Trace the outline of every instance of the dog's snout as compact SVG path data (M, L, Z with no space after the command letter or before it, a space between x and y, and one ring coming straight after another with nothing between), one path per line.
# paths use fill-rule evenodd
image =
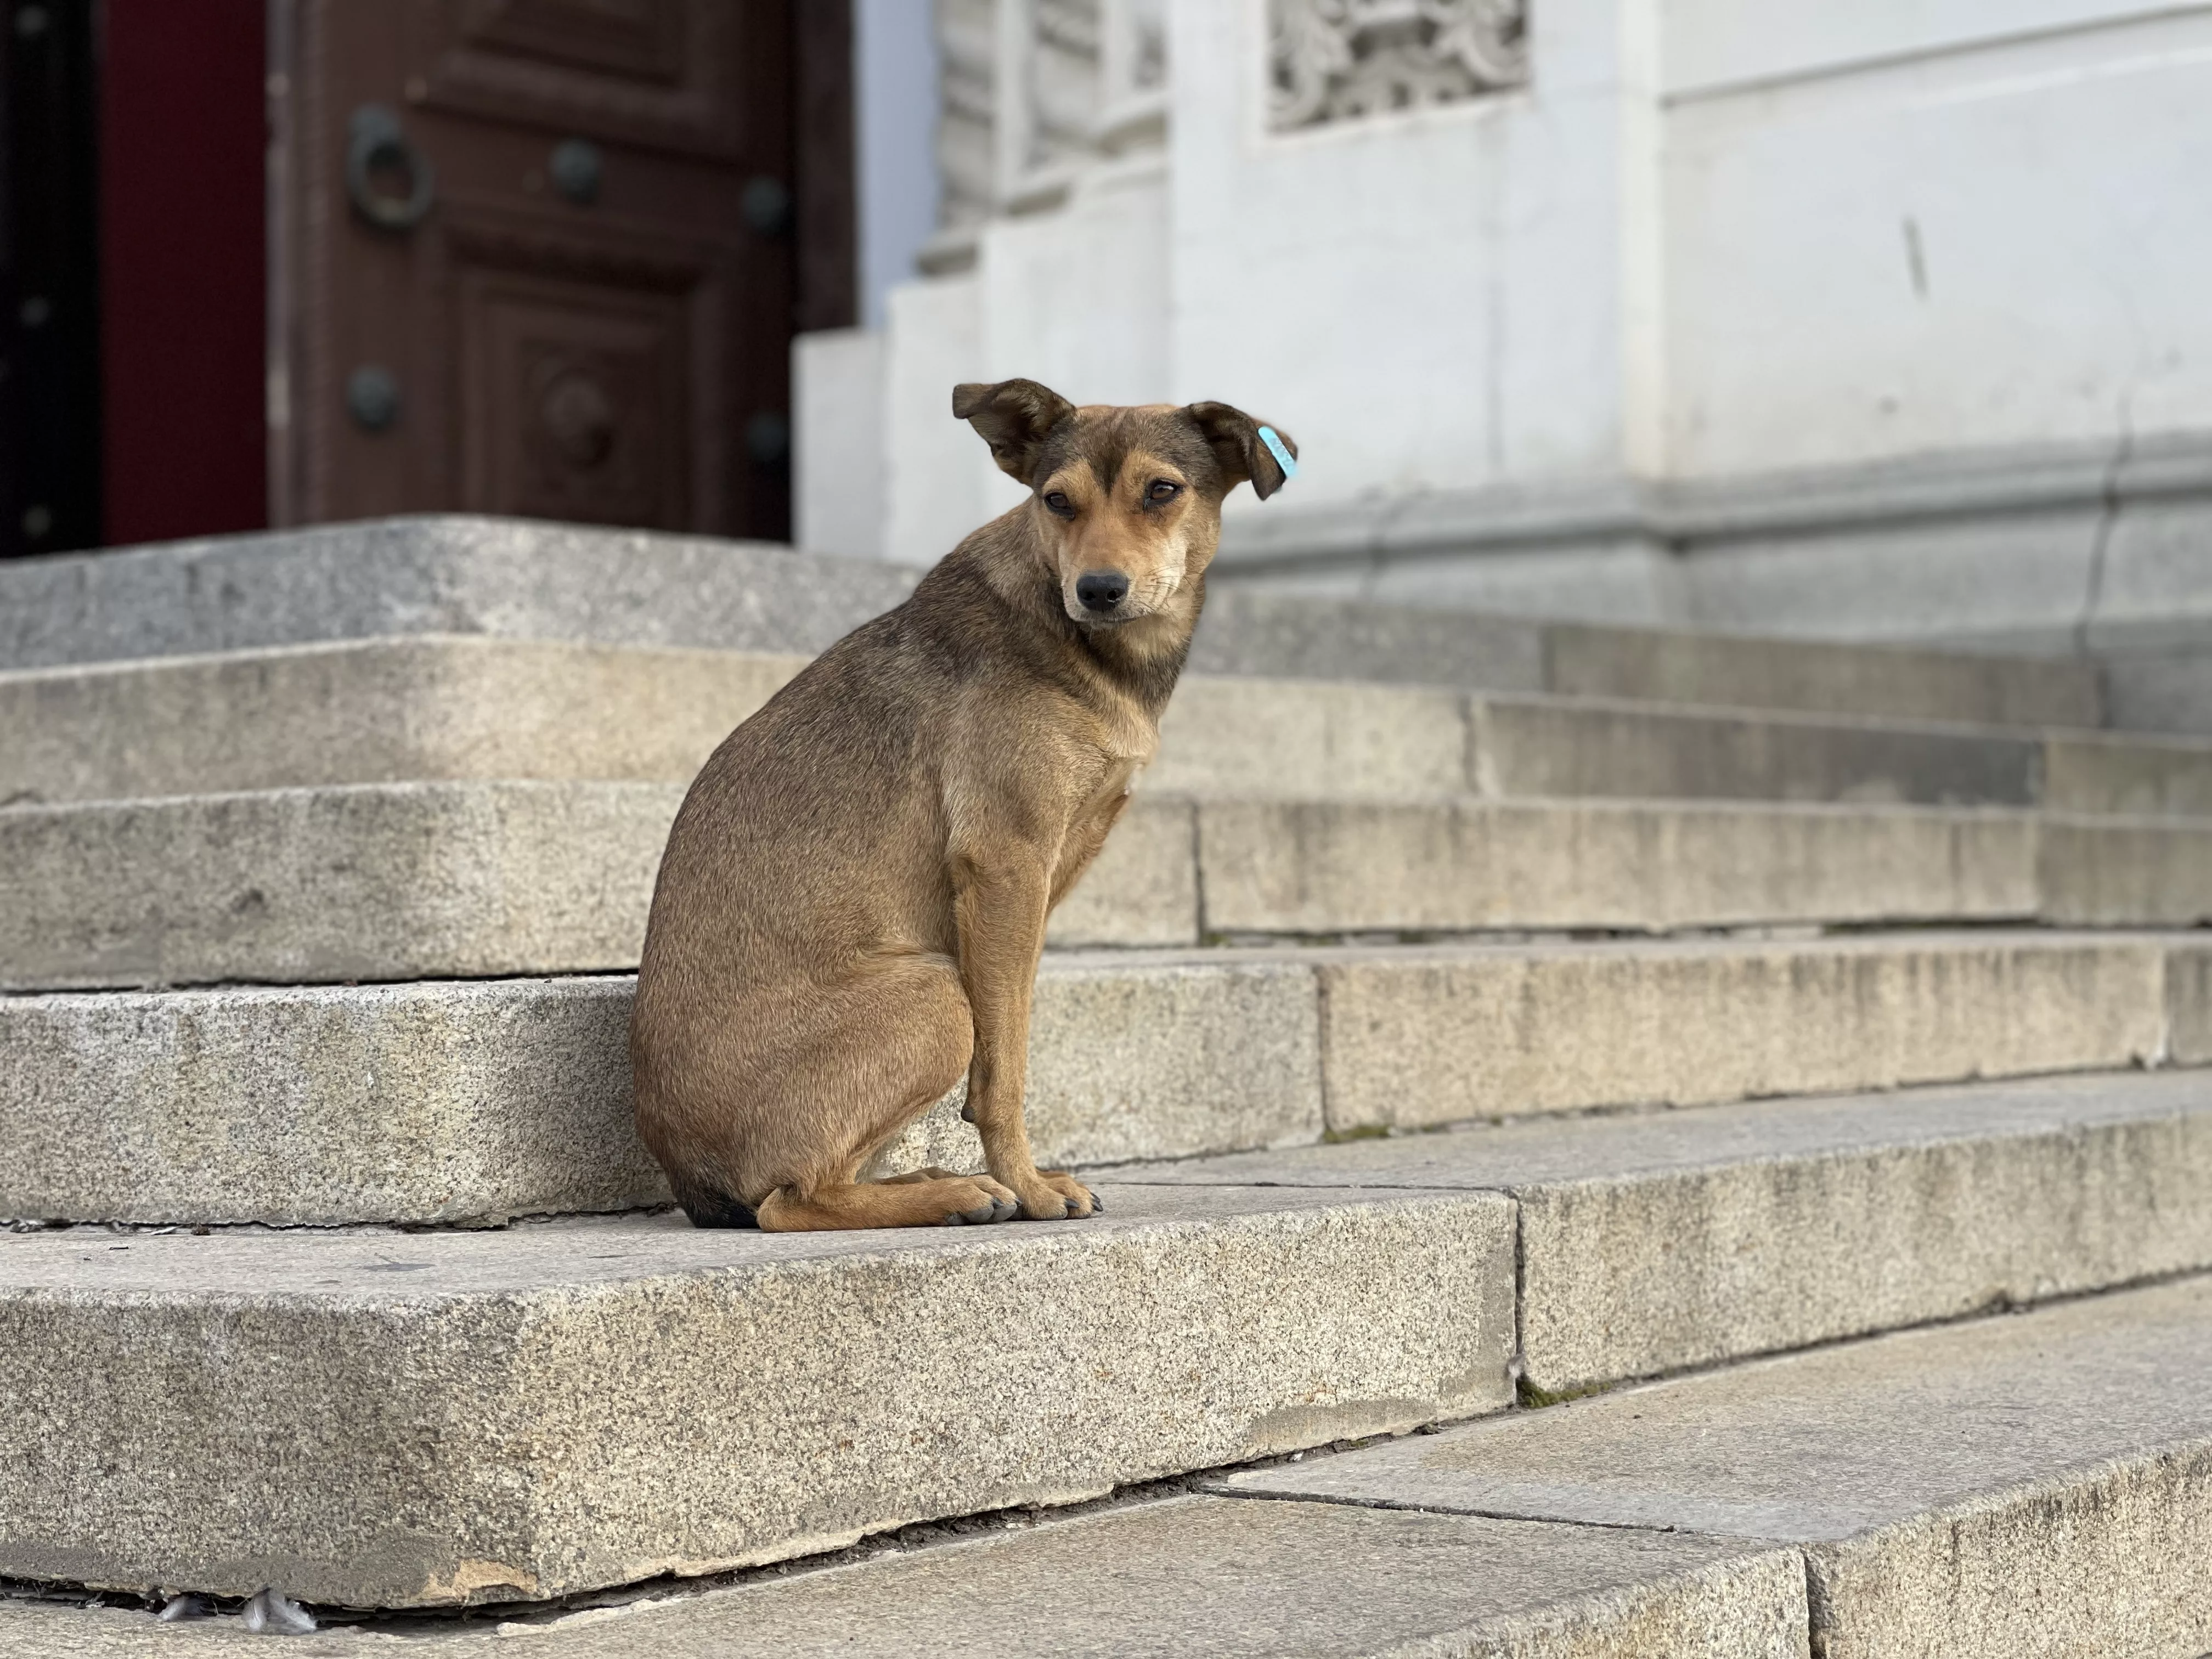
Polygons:
M1076 584L1076 594L1079 600L1086 609L1101 613L1115 610L1127 597L1130 586L1128 578L1121 573L1111 571L1090 571L1079 576Z

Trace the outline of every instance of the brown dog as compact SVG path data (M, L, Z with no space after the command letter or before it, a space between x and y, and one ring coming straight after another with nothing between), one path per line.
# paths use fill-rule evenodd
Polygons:
M1285 477L1250 417L1226 405L1076 408L1034 380L957 386L952 402L1031 498L969 536L921 580L908 601L830 648L722 743L692 786L671 834L651 910L630 1035L639 1128L695 1224L787 1230L862 1228L1089 1215L1097 1200L1067 1174L1036 1168L1022 1116L1031 994L1048 915L1097 854L1148 760L1201 608L1224 495L1246 479L1264 499ZM966 1073L988 1175L929 1170L879 1182L855 1181L868 1158Z

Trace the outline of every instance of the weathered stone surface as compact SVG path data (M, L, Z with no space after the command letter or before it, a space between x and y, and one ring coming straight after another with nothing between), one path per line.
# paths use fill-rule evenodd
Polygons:
M600 971L635 966L659 860L684 787L650 783L480 781L359 786L15 808L0 813L0 988L35 989L252 981L300 982ZM1188 805L1166 799L1134 803L1086 878L1055 915L1048 937L1054 945L1192 943L1197 904Z
M1229 794L1261 799L1400 797L1459 794L1468 787L1467 699L1455 691L1407 686L1189 676L1180 684L1162 722L1159 756L1141 777L1140 787L1155 792Z
M0 1574L84 1583L249 1592L267 1584L307 1601L371 1607L513 1599L801 1555L917 1518L1074 1499L1128 1481L1481 1412L1505 1403L1513 1329L1511 1205L1493 1194L1173 1194L1109 1186L1109 1213L1086 1223L892 1234L769 1235L694 1231L677 1218L555 1223L495 1233L157 1236L81 1231L0 1237Z
M2212 823L2105 817L2046 817L2040 828L2038 878L2045 919L2061 925L2193 927L2212 921Z
M1346 1455L1228 1477L1235 1491L1801 1542L1811 1568L1813 1632L1829 1659L1883 1659L1901 1653L1960 1655L1964 1659L2119 1654L2187 1659L2212 1649L2212 1285L2200 1279L1705 1374Z
M2212 1060L2212 993L2179 988L2171 1012L2162 1009L2166 959L2188 951L2174 937L2002 932L1887 934L1784 943L1717 940L1493 946L1384 947L1319 952L1331 1128L1419 1127L1472 1119L1649 1103L1682 1104L2141 1064L2158 1060L2174 1041L2177 1059ZM2192 1019L2209 1034L2185 1057L2178 1033Z
M1678 1103L2133 1065L2167 1053L2182 1064L2212 1061L2204 951L2170 939L1969 934L1797 943L1048 954L1037 982L1027 1114L1034 1144L1047 1164L1091 1165L1314 1142L1328 1126L1341 1132L1662 1101ZM0 1217L148 1222L445 1223L665 1202L665 1192L632 1131L624 1037L630 981L612 977L0 998ZM927 1164L980 1168L980 1150L956 1092L884 1153L884 1173Z
M634 968L659 858L683 788L662 784L480 782L382 785L15 809L0 814L0 987L32 988L247 981L390 980Z
M804 665L804 656L507 639L465 635L385 638L0 673L0 800L58 801L369 782L473 778L688 781L718 742ZM2064 810L2176 815L2212 811L2212 746L2175 740L1837 719L1550 696L1480 696L1425 686L1187 675L1166 714L1161 754L1139 784L1154 793L1212 793L1259 799L1399 799L1472 793L1492 798L1718 799L2025 805L2045 800Z
M1449 931L1505 927L1666 929L1692 925L2021 919L2037 914L2035 823L2025 815L1923 809L1607 803L1295 803L1202 801L1199 813L1207 933L1311 934L1361 931ZM2083 857L2099 856L2096 842L2084 842Z
M626 1034L633 982L628 977L33 996L0 1001L0 1218L298 1224L471 1223L515 1215L619 1209L669 1202L665 1182L634 1133ZM1073 955L1048 959L1037 982L1027 1115L1034 1146L1048 1164L1109 1163L1316 1140L1322 1131L1318 1030L1312 973L1303 963L1261 959L1122 962ZM958 1118L959 1091L887 1152L884 1172L928 1164L981 1168L975 1132Z
M2191 1066L2212 1063L2212 946L2185 942L2178 942L2169 955L2166 981L2166 1012L2170 1054L2175 1063Z
M1493 798L1729 799L1891 804L2032 805L2039 795L2041 744L2034 735L1987 729L1869 723L1550 697L1470 700L1475 792Z
M811 653L904 598L920 571L751 543L462 515L425 515L12 562L0 572L0 669L428 633ZM2099 726L2097 671L2093 664L1537 623L1469 613L1252 591L1224 582L1212 594L1191 654L1193 672L1425 684L2016 725Z
M2212 816L2212 744L2202 739L2155 739L2145 735L2052 733L2045 740L2043 799L2053 811L2197 817Z
M2168 1073L2026 1081L1957 1089L1554 1121L1127 1169L1121 1179L1194 1183L1498 1188L1520 1204L1522 1350L1530 1382L1553 1393L2212 1266L2212 1089L2200 1074Z
M1626 697L1680 704L1731 705L1992 725L2097 726L2102 723L2097 668L2087 662L1929 651L1893 647L1561 624L1545 628L1545 690L1566 695Z
M470 779L615 780L687 783L717 744L805 664L805 657L433 635L0 673L0 800L66 801L377 782Z
M665 1182L632 1128L627 1034L633 981L628 977L57 995L0 1000L0 1217L154 1223L458 1223L542 1212L611 1210L669 1202Z
M1047 1651L1085 1659L1146 1659L1179 1655L1413 1659L1448 1654L1477 1659L1635 1659L1692 1653L1713 1659L1805 1659L1808 1620L1803 1565L1798 1553L1643 1532L1402 1513L1337 1504L1180 1498L901 1553L852 1566L551 1621L385 1635L353 1630L298 1640L285 1650L306 1656L418 1652L445 1659L513 1655L519 1639L550 1659L609 1659L649 1651L672 1659L781 1659L831 1651L860 1659ZM234 1659L261 1652L232 1620L161 1628L148 1615L0 1605L0 1642L17 1659L83 1659L128 1651Z
M811 654L904 599L921 573L900 567L795 552L784 545L465 515L422 515L15 562L0 573L0 667L123 659L398 635L462 634Z

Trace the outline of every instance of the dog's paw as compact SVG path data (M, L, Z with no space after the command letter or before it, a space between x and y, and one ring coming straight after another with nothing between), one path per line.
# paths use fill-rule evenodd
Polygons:
M1086 1218L1103 1207L1088 1188L1062 1171L1038 1171L1039 1190L1024 1194L1023 1212L1027 1218L1037 1220Z
M988 1176L961 1178L956 1197L957 1206L945 1213L944 1225L985 1224L1012 1219L1023 1208L1014 1192Z

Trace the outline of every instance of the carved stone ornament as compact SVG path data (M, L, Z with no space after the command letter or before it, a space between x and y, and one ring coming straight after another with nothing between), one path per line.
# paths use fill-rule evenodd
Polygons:
M1272 0L1270 126L1282 131L1391 111L1456 101L1524 84L1528 77L1526 37L1527 0Z

